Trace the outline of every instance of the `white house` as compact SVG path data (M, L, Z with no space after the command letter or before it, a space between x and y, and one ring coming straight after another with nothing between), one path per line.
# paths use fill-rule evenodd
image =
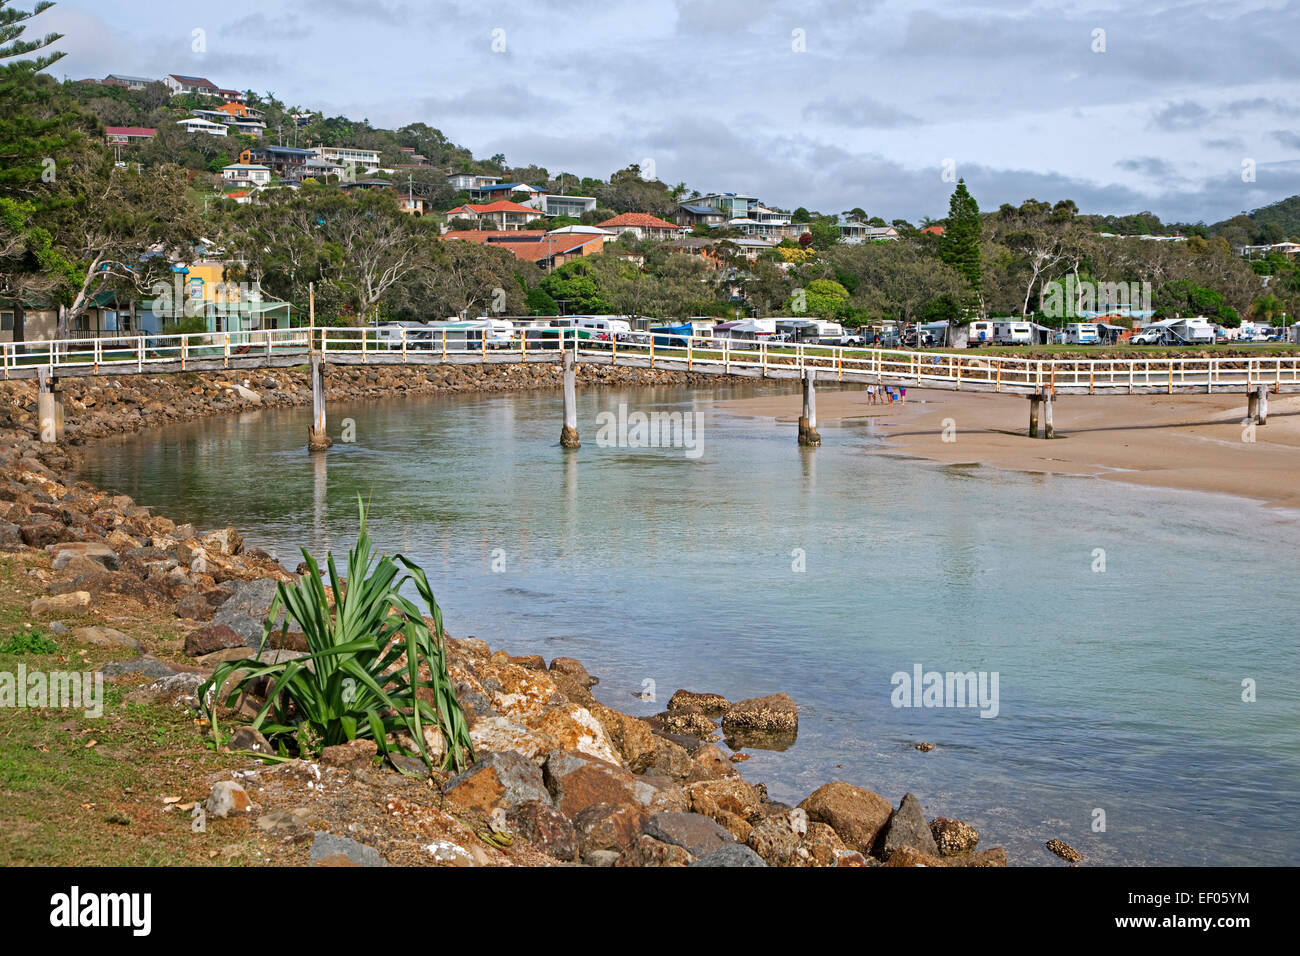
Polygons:
M380 155L378 150L345 147L319 146L312 149L319 158L346 166L350 164L370 169L377 167L380 162Z
M225 167L222 172L223 180L228 183L235 184L246 184L256 186L267 186L271 180L272 172L268 167L255 164L233 164Z
M228 136L228 129L225 124L212 122L201 118L193 117L185 120L178 121L178 125L182 126L190 133L205 133L209 135L224 137Z

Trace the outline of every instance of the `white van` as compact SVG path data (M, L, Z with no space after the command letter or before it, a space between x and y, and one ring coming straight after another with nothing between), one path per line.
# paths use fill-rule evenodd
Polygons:
M994 322L986 320L970 322L969 328L968 347L978 347L993 343L994 327Z
M1028 345L1033 343L1033 325L1029 322L1021 322L1010 321L1006 322L995 322L993 326L993 341L1000 345Z
M1084 345L1097 344L1100 340L1096 324L1088 323L1070 323L1065 327L1064 343L1072 345Z

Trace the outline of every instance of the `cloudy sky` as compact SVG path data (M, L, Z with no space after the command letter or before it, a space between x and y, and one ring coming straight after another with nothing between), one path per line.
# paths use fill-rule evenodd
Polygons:
M1215 221L1300 192L1300 4L1289 0L1115 0L1108 2L885 0L459 0L294 0L62 0L36 23L67 34L56 73L72 76L200 74L225 87L271 91L288 103L390 126L425 121L482 157L504 152L509 162L602 177L630 163L650 161L659 179L701 190L743 192L775 205L836 212L856 206L887 219L945 215L952 174L964 177L983 209L1012 201L1074 199L1085 212L1124 213L1150 209L1168 221Z

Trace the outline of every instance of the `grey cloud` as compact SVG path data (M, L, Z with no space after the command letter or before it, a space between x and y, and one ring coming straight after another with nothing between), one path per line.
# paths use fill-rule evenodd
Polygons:
M1211 111L1201 104L1188 100L1168 104L1153 115L1153 122L1160 130L1177 131L1191 129L1206 122L1211 115Z
M866 96L850 100L831 96L810 104L803 111L804 118L842 126L878 128L893 128L918 124L922 121L915 116Z

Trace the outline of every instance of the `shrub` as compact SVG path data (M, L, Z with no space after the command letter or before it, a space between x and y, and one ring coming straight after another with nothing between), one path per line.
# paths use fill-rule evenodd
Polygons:
M447 746L441 765L457 771L475 759L467 725L447 668L442 614L422 569L403 556L375 558L366 529L367 508L359 502L360 524L358 540L348 554L346 579L340 580L332 553L325 556L333 603L326 591L317 562L303 549L308 571L297 585L280 584L268 615L261 647L265 648L280 610L285 610L282 636L292 620L303 630L309 652L306 657L270 664L250 658L221 664L199 691L217 744L221 742L216 719L219 706L232 706L242 694L269 680L270 693L252 724L285 751L317 754L322 747L369 737L385 755L411 752L387 739L390 733L406 732L428 767L433 767L423 728L435 725ZM408 583L414 586L433 623L426 622L418 606L398 592Z

